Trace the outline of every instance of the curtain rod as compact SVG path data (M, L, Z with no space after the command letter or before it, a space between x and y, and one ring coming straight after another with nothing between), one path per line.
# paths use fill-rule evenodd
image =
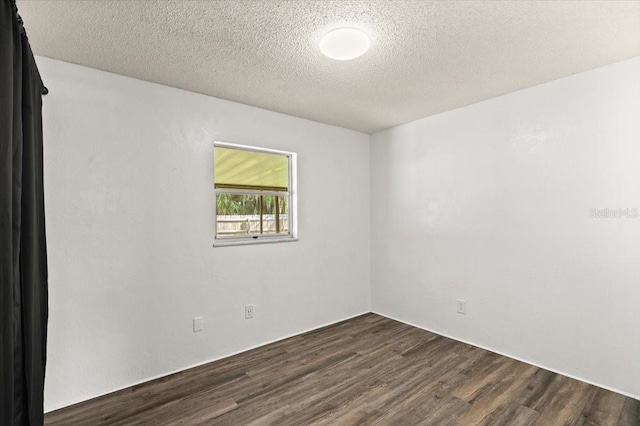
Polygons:
M16 0L10 0L10 4L18 22L20 30L22 36L25 40L29 48L29 52L34 63L35 63L35 59L29 42L25 27L24 26L24 22L18 11ZM36 64L35 69L42 84L42 90L41 94L46 96L49 92L48 87L45 87Z

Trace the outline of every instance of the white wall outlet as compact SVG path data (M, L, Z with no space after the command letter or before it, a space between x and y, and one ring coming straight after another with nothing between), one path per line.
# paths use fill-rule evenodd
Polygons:
M193 330L194 332L198 332L203 330L203 317L194 317L193 320Z
M254 312L254 305L250 304L249 304L245 306L245 319L249 319L253 318Z
M462 314L466 314L466 300L458 299L457 299L456 303L457 309L457 313Z

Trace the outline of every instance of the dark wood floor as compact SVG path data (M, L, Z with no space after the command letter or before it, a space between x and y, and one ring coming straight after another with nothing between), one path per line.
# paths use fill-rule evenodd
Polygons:
M640 425L640 401L636 400L373 314L368 314L350 320L140 385L47 414L45 423L49 425L304 425L568 425Z

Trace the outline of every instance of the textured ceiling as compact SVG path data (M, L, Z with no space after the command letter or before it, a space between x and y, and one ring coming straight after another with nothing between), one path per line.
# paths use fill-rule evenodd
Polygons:
M17 0L33 49L36 54L315 120L369 133L609 63L640 55L640 1L280 1L60 0ZM335 61L322 56L317 45L322 35L339 26L354 26L371 35L372 47L366 54L352 61Z

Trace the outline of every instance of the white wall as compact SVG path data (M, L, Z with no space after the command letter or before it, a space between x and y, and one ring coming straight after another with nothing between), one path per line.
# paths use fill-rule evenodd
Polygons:
M50 94L44 97L45 179L50 280L50 321L45 403L47 411L371 310L410 323L620 391L640 397L640 219L590 219L589 208L640 208L640 57L377 133L371 137L371 158L368 135L44 58L36 58ZM300 242L269 245L212 248L212 141L220 140L298 152ZM203 315L206 330L193 334L191 319ZM456 298L467 299L467 316L455 314ZM244 320L244 304L257 304L255 319Z
M371 159L372 208L372 301L373 311L638 397L640 397L640 219L591 219L590 208L640 208L640 58L635 58L383 131L372 136ZM456 314L456 298L467 299L467 315Z
M44 99L46 213L50 279L50 313L45 405L47 411L199 363L221 357L297 333L370 311L369 136L360 133L44 58L36 58L50 93ZM212 248L213 220L212 152L214 139L298 152L299 242L253 246ZM192 333L192 317L204 316L205 331ZM255 319L244 320L244 304L255 303Z

